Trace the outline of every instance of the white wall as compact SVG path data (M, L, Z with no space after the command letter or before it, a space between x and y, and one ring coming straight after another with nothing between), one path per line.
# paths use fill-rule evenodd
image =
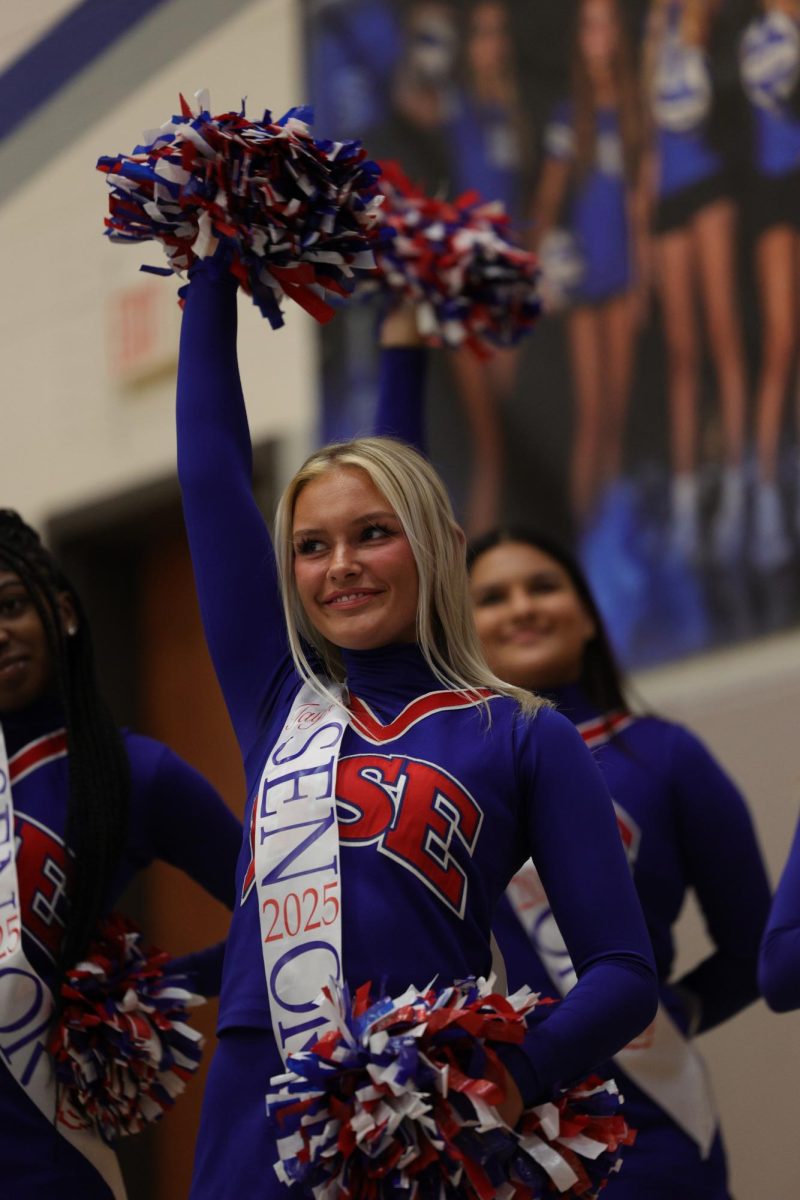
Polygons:
M647 703L661 714L682 721L699 734L741 787L749 802L773 884L777 881L786 858L800 808L800 634L778 636L641 675L635 682ZM797 1098L796 1072L800 1058L800 1013L776 1016L760 1001L730 1022L702 1037L698 1044L710 1067L731 1165L732 1192L738 1200L794 1200L800 1189L800 1143L796 1131ZM688 905L677 930L677 975L708 954L709 947L696 906ZM719 829L720 844L724 843L725 829Z
M63 148L0 208L0 242L3 246L3 280L0 286L0 504L17 506L32 523L160 478L174 470L174 363L166 363L160 375L134 387L123 385L110 371L108 320L116 292L148 281L137 269L142 261L163 266L161 253L152 242L138 247L112 245L102 235L108 188L93 166L100 155L131 151L145 129L161 124L178 106L178 94L209 86L215 112L239 107L243 94L248 97L248 113L259 115L268 106L277 115L304 99L300 80L299 5L293 0L253 0L130 92L124 101L85 128L65 128L58 142ZM313 419L315 357L312 321L299 311L287 312L287 326L276 336L245 297L241 305L240 358L255 440L288 435L296 447L310 435ZM193 18L218 0L174 0L107 55L128 70L132 56L144 62L149 41L159 37L159 21ZM18 137L30 146L43 126L71 112L69 94L32 119ZM175 326L172 337L177 350L177 279L153 282L163 293L162 320ZM91 87L91 70L71 86L74 92Z

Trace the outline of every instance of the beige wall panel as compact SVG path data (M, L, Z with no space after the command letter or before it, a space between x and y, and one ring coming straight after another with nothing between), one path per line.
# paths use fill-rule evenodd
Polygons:
M662 714L681 721L698 733L740 786L748 800L773 884L777 882L788 852L800 808L800 636L796 633L763 640L642 675L635 681L647 703ZM718 1103L731 1166L732 1191L737 1200L790 1200L797 1195L797 1180L800 1173L800 1143L796 1134L796 1073L800 1055L800 1014L774 1015L761 1000L738 1017L699 1039L699 1044L709 1066ZM680 974L706 955L710 949L696 905L688 904L678 926L676 974Z
M159 373L134 385L124 383L110 368L110 327L119 293L153 279L138 272L141 262L162 265L161 251L151 242L138 247L112 245L102 235L108 188L93 164L102 153L130 152L143 133L177 112L178 94L208 86L215 111L239 107L243 95L253 116L269 105L277 115L304 98L300 81L299 6L292 0L254 0L137 87L107 113L95 105L97 120L88 128L64 128L58 152L0 207L0 240L4 249L3 281L0 292L0 503L15 505L36 524L59 511L86 504L164 476L174 469L173 403L176 353L161 363ZM275 335L246 297L241 302L240 359L255 439L286 435L301 447L313 424L314 322L298 310L287 313L287 327ZM101 69L112 70L118 54L121 70L132 54L146 55L148 36L158 36L158 21L191 15L212 0L177 0L137 26L136 34L110 50ZM175 300L178 280L156 280L165 297L161 313L176 352L179 320ZM56 102L31 119L16 138L34 139L41 122L57 122L70 104ZM92 68L69 88L90 88Z

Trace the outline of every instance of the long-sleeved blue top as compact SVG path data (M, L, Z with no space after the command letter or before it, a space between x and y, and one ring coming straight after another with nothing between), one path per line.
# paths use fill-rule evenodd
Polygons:
M621 734L596 750L595 757L619 813L626 812L637 848L632 872L652 941L662 998L682 1026L687 1024L684 995L689 992L699 1006L699 1032L712 1028L758 998L756 971L759 943L769 909L769 887L750 816L744 801L734 784L697 738L681 726L653 717L639 718ZM425 350L401 348L382 351L381 383L376 421L379 430L423 446ZM673 927L690 888L696 892L715 950L673 986L669 984L674 957ZM498 910L496 931L506 955L511 987L527 981L534 987L547 988L549 979L505 899ZM599 715L579 686L570 686L552 693L553 702L575 724L591 721Z
M762 992L770 1007L779 1012L800 1008L800 824L799 822L790 853L776 893L761 948L759 967L759 980Z
M437 976L440 982L489 972L491 914L514 871L532 854L546 880L581 980L568 998L529 1032L524 1049L506 1059L529 1103L588 1070L649 1023L655 1003L651 952L605 790L595 767L570 723L549 708L526 720L506 696L490 700L491 724L478 706L452 708L415 645L389 645L376 650L344 652L349 690L375 714L371 731L345 730L337 775L341 856L343 972L351 987L369 980L394 992ZM246 826L266 755L281 730L301 684L289 653L271 541L251 490L251 448L236 359L236 290L214 261L195 267L184 310L178 389L178 455L184 508L206 636L242 753L250 791ZM221 995L220 1030L236 1026L270 1028L250 839L246 836L237 867L238 900L230 931Z
M65 881L68 853L64 843L69 778L63 718L58 702L45 698L21 712L2 716L2 727L11 769L24 949L30 963L45 982L52 982L65 914ZM233 870L241 839L241 825L208 782L165 746L149 738L126 732L124 742L131 768L131 792L126 843L107 903L111 910L134 875L158 858L184 871L216 899L230 908L234 903ZM16 1194L34 1200L57 1194L61 1200L94 1200L111 1194L97 1172L54 1130L52 1122L40 1112L7 1070L0 1068L0 1157L3 1179L15 1181ZM219 992L225 943L174 960L177 969L189 973L194 990L209 996Z
M753 1002L759 994L756 972L760 940L769 909L769 887L749 812L736 786L695 736L680 726L653 716L637 718L620 733L592 751L613 798L619 826L627 848L635 882L653 945L662 1001L683 1028L691 1023L699 1033L712 1028ZM674 942L672 930L690 889L696 893L714 950L679 980L673 981ZM601 715L576 684L549 693L561 711L580 727ZM518 984L530 972L532 955L512 951L508 964L510 985ZM502 948L508 926L515 919L506 901L498 912L496 931ZM693 1012L685 1011L688 998Z

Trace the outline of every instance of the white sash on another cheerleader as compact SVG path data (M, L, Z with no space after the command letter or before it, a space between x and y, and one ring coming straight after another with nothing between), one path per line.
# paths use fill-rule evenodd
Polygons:
M615 1061L644 1093L657 1103L697 1144L702 1158L708 1158L718 1125L714 1101L703 1060L675 1023L663 1004L659 1004L655 1019L647 1029L615 1056ZM558 992L565 996L577 982L577 975L533 862L528 862L510 882L507 892L510 902ZM577 726L588 746L593 747L607 741L634 720L627 713L613 713Z
M350 719L339 690L325 681L325 686L340 697L336 702L323 699L311 684L305 684L296 697L282 731L267 758L256 797L254 857L263 960L274 1036L284 1063L290 1054L303 1050L325 1033L328 1021L315 1003L323 987L332 979L341 982L341 902L338 829L336 814L336 773L340 744Z
M125 1200L125 1189L116 1156L94 1130L83 1127L77 1115L62 1101L56 1114L58 1099L53 1064L47 1049L54 1004L51 992L28 961L23 948L21 906L16 861L16 847L12 790L12 768L8 759L3 731L0 725L0 1059L49 1123L95 1167L110 1188L116 1200Z

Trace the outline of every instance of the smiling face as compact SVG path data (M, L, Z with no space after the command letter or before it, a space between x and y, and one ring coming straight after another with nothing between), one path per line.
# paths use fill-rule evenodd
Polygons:
M585 0L580 10L579 27L579 39L580 51L589 69L603 69L609 67L617 48L618 32L616 12L612 0Z
M21 710L37 700L51 684L53 671L51 654L43 624L26 588L16 574L0 569L0 715Z
M468 38L467 51L470 67L477 78L494 77L508 70L511 53L511 46L508 28L508 19L505 5L498 0L487 0L473 9Z
M363 469L348 466L329 468L302 488L295 503L292 527L294 580L304 612L318 633L334 645L347 649L372 649L393 643L415 641L418 592L418 573L410 544L394 511Z
M586 646L596 633L594 621L585 608L566 570L551 556L527 543L507 542L486 550L473 564L470 581L476 627L489 666L498 677L519 687L540 689L559 686L575 681L580 675Z

